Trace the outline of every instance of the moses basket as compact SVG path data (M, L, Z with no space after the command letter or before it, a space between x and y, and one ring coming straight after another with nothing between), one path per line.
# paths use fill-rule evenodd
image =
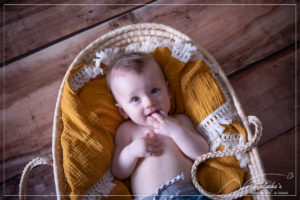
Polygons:
M23 172L20 184L20 198L25 200L26 194L25 189L27 180L30 170L36 166L43 164L49 164L53 165L57 199L69 199L69 195L66 188L68 187L67 179L64 171L61 139L65 124L62 119L62 110L61 103L63 90L68 80L71 82L70 87L75 90L84 86L83 85L99 75L104 74L100 63L110 64L112 56L123 52L151 52L157 47L166 47L172 52L172 56L185 63L194 57L196 59L202 59L211 70L220 87L226 98L227 107L221 107L216 110L220 113L234 113L230 116L240 122L246 131L247 139L236 141L229 137L229 140L217 130L217 119L212 113L197 125L197 129L207 134L203 136L208 140L211 147L211 152L201 156L195 161L191 171L191 175L194 186L203 194L213 199L232 199L251 194L253 199L270 199L269 191L259 186L266 182L262 165L257 149L255 146L261 136L262 126L259 120L253 116L246 117L244 113L241 105L232 87L222 69L212 55L196 42L184 34L166 25L150 23L143 23L126 26L112 31L100 37L89 45L78 54L68 69L60 88L56 105L53 127L52 156L37 158L28 163ZM214 194L207 191L201 186L197 180L197 167L206 160L226 156L237 156L244 166L246 179L245 184L238 189L227 194ZM74 79L68 79L71 70L84 63L90 65L83 70L79 71ZM222 151L215 151L216 148L213 139L221 143L226 144L228 148ZM109 197L109 190L105 195L103 191L99 190L98 199ZM250 124L254 124L255 130L253 134L250 128ZM83 199L89 199L88 193L87 195L79 197ZM210 129L212 125L216 129ZM113 178L111 175L105 178ZM235 142L235 144L230 144L230 142ZM243 160L244 157L248 159Z

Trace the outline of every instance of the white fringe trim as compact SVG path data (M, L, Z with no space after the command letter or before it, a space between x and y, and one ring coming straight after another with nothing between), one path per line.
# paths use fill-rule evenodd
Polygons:
M108 196L113 189L116 185L117 184L112 183L113 179L114 179L112 175L110 170L108 170L104 175L102 178L94 187L90 189L82 199L83 200L91 200L89 199L96 200L101 200L101 196Z
M172 54L173 57L181 61L182 62L187 63L190 59L193 54L193 52L195 52L197 51L197 47L191 44L192 43L187 43L183 42L180 40L176 40L173 47Z
M140 52L149 53L154 51L158 47L168 47L172 52L172 56L177 59L183 62L187 63L194 54L196 54L197 48L196 46L189 43L180 39L177 39L174 41L167 39L161 41L147 37L145 41L134 43L132 43L125 47L124 52L127 53ZM83 87L85 83L95 78L99 75L104 75L103 70L100 66L101 62L108 66L112 64L113 60L121 53L119 46L114 48L107 48L96 53L96 57L92 60L95 62L95 66L88 66L81 69L74 74L71 78L69 83L72 90L77 90Z
M158 47L168 47L172 52L172 56L182 62L187 63L190 59L193 54L197 51L197 47L196 46L184 41L180 39L176 39L174 43L168 39L162 40L164 41L153 40L152 41L150 37L146 39L146 41L139 43L135 43L128 45L125 49L125 53L142 52L147 53L152 52Z
M172 47L172 43L167 39L160 42L157 40L151 40L151 38L149 37L147 37L146 40L139 43L132 43L128 45L125 49L125 53L132 53L139 52L148 53L152 52L158 47L168 47L170 50Z
M74 73L69 82L70 88L74 91L75 91L83 87L85 83L89 82L90 80L95 78L99 75L101 74L102 75L104 74L103 70L100 66L100 62L96 67L92 66L86 66L79 70Z
M245 140L240 133L236 134L225 134L222 132L226 129L219 124L231 125L233 119L235 119L235 113L230 104L231 103L227 102L218 108L208 116L198 125L197 129L203 136L208 142L210 146L210 150L215 152L217 148L221 145L225 146L225 150L231 149L235 149L239 148L245 144ZM245 168L249 161L249 158L247 154L243 153L235 156L240 162L240 167Z
M107 48L101 51L97 52L96 53L96 58L92 60L95 62L95 67L100 67L100 64L101 62L105 64L106 65L110 65L115 57L117 56L120 50L118 47L114 47L116 48Z

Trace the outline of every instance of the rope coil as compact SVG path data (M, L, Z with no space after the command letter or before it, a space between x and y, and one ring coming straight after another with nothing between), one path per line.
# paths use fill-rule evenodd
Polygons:
M253 116L248 116L248 120L249 124L253 124L255 128L255 133L253 137L249 139L249 141L243 146L241 148L228 150L226 151L221 151L211 152L202 155L194 161L191 172L192 180L194 185L197 189L200 192L204 195L212 199L233 199L238 198L257 191L260 190L258 186L254 184L251 184L244 186L237 190L233 192L232 193L219 195L211 193L203 189L199 183L198 184L197 175L197 169L200 164L208 159L213 158L231 156L233 156L239 153L248 151L257 145L262 133L262 125L260 121L257 117Z

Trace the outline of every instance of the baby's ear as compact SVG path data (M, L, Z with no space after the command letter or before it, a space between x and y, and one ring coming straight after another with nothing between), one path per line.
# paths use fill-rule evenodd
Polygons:
M118 108L120 114L123 118L128 119L128 116L124 110L121 106L121 105L117 103L117 104L114 105Z

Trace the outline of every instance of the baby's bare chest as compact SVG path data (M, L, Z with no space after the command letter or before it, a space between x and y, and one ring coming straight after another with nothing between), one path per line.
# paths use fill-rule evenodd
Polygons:
M136 194L153 194L159 187L167 182L176 176L181 172L184 172L185 179L182 183L188 182L191 180L190 176L190 172L192 165L192 161L185 156L181 151L175 142L169 137L161 135L157 135L158 139L162 145L163 153L159 156L145 157L147 158L140 159L132 176L132 187ZM145 182L147 182L147 187L145 187Z

